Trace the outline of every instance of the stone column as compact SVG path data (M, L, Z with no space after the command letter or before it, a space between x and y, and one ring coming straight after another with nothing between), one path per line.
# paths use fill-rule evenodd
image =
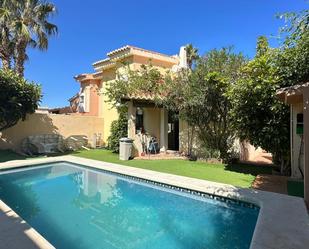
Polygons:
M165 152L167 151L168 141L168 135L167 131L168 127L168 114L166 109L162 108L160 110L160 152Z
M309 87L307 87L303 89L303 99L304 113L303 111L304 119L304 168L304 198L307 205L308 207L309 205Z

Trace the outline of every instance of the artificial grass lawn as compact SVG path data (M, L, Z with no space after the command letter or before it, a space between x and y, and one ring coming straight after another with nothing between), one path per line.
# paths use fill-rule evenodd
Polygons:
M118 159L119 155L107 150L97 149L96 150L73 152L72 155L79 157L120 164L138 168L146 169L156 171L189 177L212 181L229 184L241 187L250 187L257 174L271 174L271 168L267 166L260 166L240 164L234 164L230 165L222 164L211 164L203 162L194 162L186 160L177 159L161 160L138 160L122 161Z
M287 182L287 184L288 194L293 196L304 197L304 183L303 181L299 181L290 179Z
M0 150L0 163L3 162L5 162L13 160L20 160L27 159L27 157L22 155L17 154L14 152L10 150Z
M68 154L71 152L61 153L56 153L48 155L32 155L34 156L26 155L22 155L18 154L11 150L0 150L0 163L15 160L21 160L34 159L48 157L52 157L64 155Z

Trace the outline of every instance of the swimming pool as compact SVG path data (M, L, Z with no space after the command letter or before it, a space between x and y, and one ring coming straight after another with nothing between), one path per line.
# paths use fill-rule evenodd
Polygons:
M172 249L177 248L191 249L208 248L249 248L256 222L259 210L252 205L230 201L223 201L203 196L196 192L192 193L150 182L121 175L61 162L28 168L8 171L0 173L0 198L57 248L70 248L109 249L119 248L123 249L160 248Z

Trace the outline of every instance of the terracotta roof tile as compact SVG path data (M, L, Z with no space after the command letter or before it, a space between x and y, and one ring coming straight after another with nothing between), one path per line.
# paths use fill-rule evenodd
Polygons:
M157 99L161 99L162 101L163 97L164 96L154 94L152 93L133 93L135 94L130 94L122 98L125 100L134 100L149 101L153 101Z
M276 94L279 95L286 94L288 97L288 95L292 95L295 94L300 93L302 88L309 87L309 82L306 82L306 83L294 85L289 87L282 88L277 90Z

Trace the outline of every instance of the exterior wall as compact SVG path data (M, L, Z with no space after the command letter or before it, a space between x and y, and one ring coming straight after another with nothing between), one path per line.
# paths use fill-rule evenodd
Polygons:
M159 143L159 145L161 145L160 140L160 121L161 109L159 108L143 108L144 122L144 128L147 135L148 136L156 137L156 138ZM143 151L142 145L142 141L146 139L145 135L140 134L136 134L135 127L136 111L136 107L134 107L132 102L129 102L128 111L128 137L134 139L134 155L137 156Z
M31 115L27 116L26 120L18 122L19 123L10 128L3 131L0 137L0 149L11 149L17 151L19 151L22 140L28 136L32 135L49 134L59 134L66 138L71 135L83 135L87 136L90 143L95 133L102 133L104 126L103 118L92 116L63 115L57 114L40 114L36 113Z
M157 69L160 73L164 74L168 72L168 70L172 68L172 66L167 67L166 63L160 62L160 61L155 64L152 63L152 60L148 59L145 59L145 63L141 63L134 61L132 63L130 66L130 67L132 70L136 70L140 69L142 65L153 65L153 67ZM124 67L123 69L125 69Z
M150 64L156 67L167 68L172 68L175 64L176 63L165 61L159 60L155 58L149 58L137 55L134 55L133 60L135 63L139 64L143 64L145 65Z
M304 163L303 158L303 154L300 155L300 150L302 138L300 135L296 134L297 114L299 113L303 113L303 103L298 103L296 104L292 104L291 107L291 128L290 132L291 136L291 177L296 178L302 178L301 173L299 169L299 162L301 167L303 170Z
M102 78L100 84L94 83L90 80L86 82L81 83L81 91L85 93L85 96L89 96L89 111L82 113L76 113L73 115L88 116L96 116L104 118L103 139L105 143L110 134L110 128L113 121L118 119L118 113L115 107L108 103L108 98L106 95L106 90L109 86L109 84L115 80L117 76L117 73L126 73L128 64L131 70L138 70L142 65L146 64L150 64L157 68L161 73L165 73L167 69L171 68L176 64L171 61L166 61L159 59L160 56L149 57L140 55L133 55L129 57L121 60L112 67L108 69L104 69L102 72ZM145 110L145 115L149 117L145 119L145 130L149 129L149 133L154 136L156 136L159 141L160 139L160 114L159 110L155 111ZM140 147L141 150L141 145L136 142L136 146ZM141 139L140 138L136 138L136 141Z
M307 87L303 89L303 100L304 120L304 198L307 205L308 208L309 206L309 128L308 130L309 124L309 88Z
M239 139L235 139L234 143L233 148L236 152L239 152L239 158L241 162L259 163L264 164L272 164L272 158L271 154L266 152L260 147L256 148L247 141L240 142ZM186 154L188 153L188 132L191 132L191 129L188 130L188 126L186 122L180 119L179 126L179 139L180 143L179 152ZM197 156L202 158L206 157L206 151L202 147L195 131L193 138L193 151Z
M110 128L113 121L118 119L118 114L116 108L111 105L108 101L106 94L106 90L109 86L109 84L115 80L118 73L126 73L127 67L128 62L131 70L137 70L144 64L149 64L150 61L155 67L163 73L166 72L166 67L171 67L174 65L171 63L158 60L151 60L149 58L138 56L133 56L125 59L124 63L119 63L114 67L103 71L102 81L99 87L98 112L99 117L104 117L104 140L106 143L106 140L110 134ZM147 132L147 127L148 125L149 133L152 135L156 136L159 141L160 137L160 115L159 110L152 112L146 109L145 115L149 117L150 122L148 123L148 119L145 118L145 128ZM158 131L156 132L154 127L152 127L152 122L155 118L155 124L158 128ZM136 146L141 149L141 144L138 145L136 141ZM140 138L136 138L136 140L141 140ZM153 114L155 117L152 118Z
M256 147L252 145L249 141L241 141L237 138L234 143L234 149L239 152L240 163L241 162L248 163L267 164L272 164L272 154L265 151L260 147Z
M86 106L86 110L87 109L85 112L81 112L75 113L75 115L77 114L83 116L98 116L99 114L99 90L97 84L93 83L89 82L91 83L81 83L81 92L83 92L85 94L86 100L85 100L87 108Z
M188 126L187 122L183 120L179 120L179 151L184 154L187 154L188 152L188 144L189 134L193 133L192 132L192 129ZM196 131L193 136L192 143L193 144L192 151L199 157L203 157L204 153L202 149L201 148L200 143L197 136Z
M104 119L104 131L103 129L104 137L104 141L107 142L107 138L109 137L110 133L111 124L113 121L118 119L118 113L115 107L114 107L108 102L108 98L106 95L106 90L109 86L110 83L116 78L116 74L115 69L111 69L103 72L103 77L100 86L100 90L99 104L98 102L99 108L99 117L105 118Z
M156 137L157 141L160 143L160 108L143 108L144 114L144 128L146 133L153 137Z

